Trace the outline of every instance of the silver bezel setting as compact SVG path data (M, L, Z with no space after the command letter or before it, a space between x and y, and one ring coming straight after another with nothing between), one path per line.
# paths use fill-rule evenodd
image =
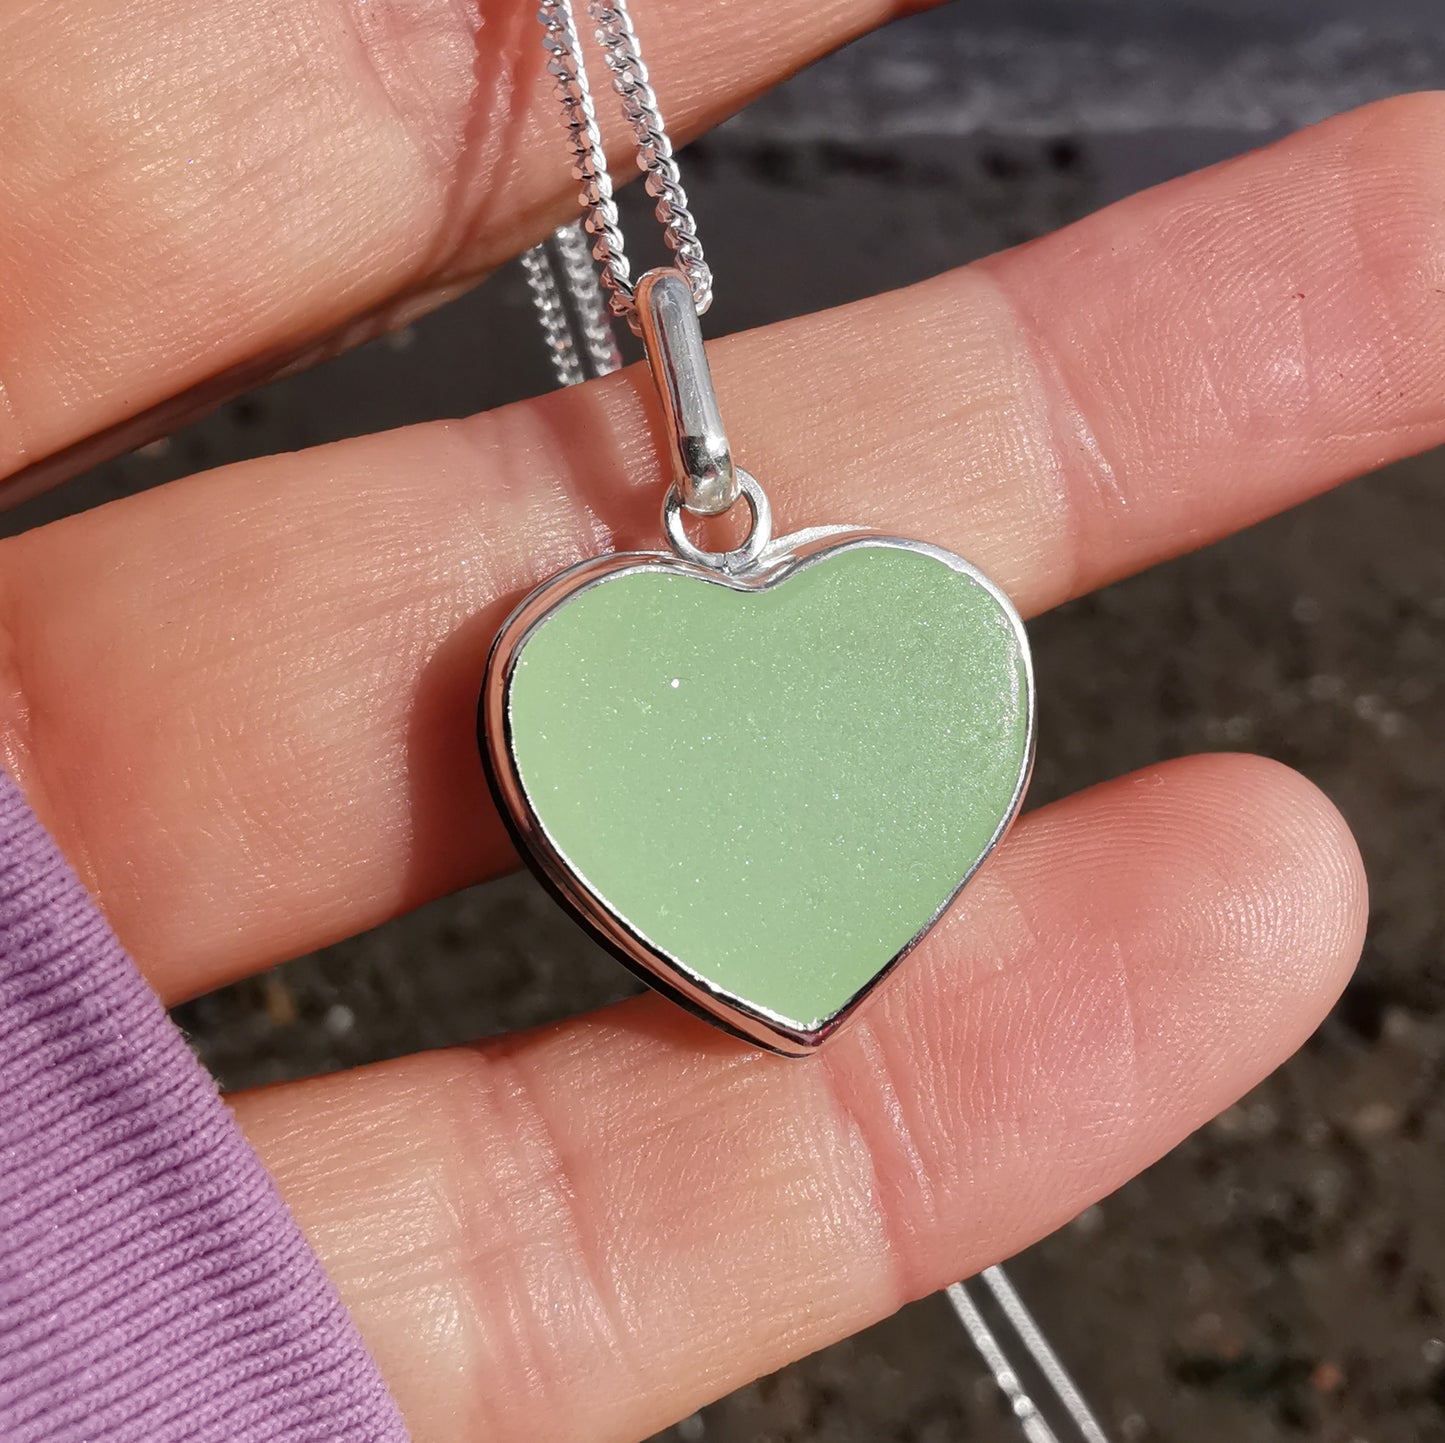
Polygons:
M521 856L538 878L596 940L640 978L689 1010L737 1036L783 1056L803 1056L812 1052L848 1022L935 925L1001 841L1019 813L1032 772L1036 740L1035 687L1031 655L1023 620L1001 589L969 562L939 547L856 527L820 527L772 541L746 573L732 574L666 553L632 552L604 555L579 563L549 579L521 601L499 631L489 655L478 713L479 744L489 787ZM1001 607L1018 640L1026 677L1026 744L1020 774L1008 808L984 851L915 936L839 1009L812 1028L803 1028L722 991L688 970L685 963L657 950L593 890L554 844L534 810L518 772L513 751L508 696L514 666L529 638L556 610L589 589L633 572L662 570L744 592L769 590L805 569L846 551L880 547L901 549L929 556L984 587Z

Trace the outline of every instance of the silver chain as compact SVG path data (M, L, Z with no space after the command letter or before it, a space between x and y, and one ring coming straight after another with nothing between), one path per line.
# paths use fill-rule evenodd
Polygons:
M567 293L571 298L585 349L594 375L609 374L621 366L622 358L590 251L584 226L577 222L559 228L553 239Z
M1031 1365L1057 1401L1059 1421L1067 1420L1082 1443L1108 1443L1107 1435L1001 1265L986 1268L972 1283L959 1282L946 1289L946 1297L975 1346L1028 1443L1061 1443L1061 1438L1023 1382L1023 1371ZM980 1283L994 1299L1009 1329L991 1327L969 1290ZM1023 1353L1016 1364L1011 1348L1021 1344Z
M713 284L659 105L640 51L625 0L588 0L587 11L625 117L637 143L637 161L677 267L687 279L699 316L711 305ZM585 224L612 312L637 328L631 271L571 0L541 0L539 19L543 29L548 71L555 81L574 158L574 174L581 185L579 198L585 212Z
M534 308L559 384L566 386L578 385L589 378L578 355L572 321L565 307L554 267L547 247L544 243L522 254L521 262L533 302Z
M523 253L521 263L557 383L566 388L619 370L623 361L609 316L606 300L588 249L586 234L580 222L560 228L548 240Z

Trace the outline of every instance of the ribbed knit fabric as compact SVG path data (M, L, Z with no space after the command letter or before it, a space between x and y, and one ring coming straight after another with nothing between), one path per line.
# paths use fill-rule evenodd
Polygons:
M318 1263L206 1075L9 779L0 771L0 1440L7 1443L115 1443L404 1443L405 1431L373 1364Z

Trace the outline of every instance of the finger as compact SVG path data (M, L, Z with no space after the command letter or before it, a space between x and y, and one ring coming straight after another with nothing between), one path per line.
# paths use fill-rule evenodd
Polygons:
M1159 767L1034 814L871 1011L813 1062L788 1063L743 1049L652 998L500 1046L435 1054L238 1098L239 1115L364 1331L419 1443L545 1437L639 1439L724 1392L1021 1248L1109 1192L1251 1086L1304 1039L1334 999L1360 949L1365 887L1351 838L1329 804L1298 776L1251 758L1212 757Z
M174 998L343 936L505 865L511 858L479 773L472 719L487 644L520 590L561 566L614 545L657 545L661 473L644 399L647 380L635 373L462 423L420 428L214 473L19 537L0 549L0 609L13 639L1 751L157 986ZM855 520L956 548L996 578L1028 612L1246 524L1379 462L1445 437L1445 304L1436 287L1445 253L1445 105L1430 98L1398 103L1337 121L1263 153L1140 198L1026 250L866 304L736 338L715 347L715 370L737 453L769 488L782 526Z
M0 20L0 117L7 147L0 169L0 475L37 465L94 432L122 424L125 444L136 444L148 409L204 383L213 402L359 318L396 304L411 311L532 242L577 207L556 100L545 80L535 0L484 0L479 4L306 0L284 7L99 0L99 4L13 7ZM694 134L778 79L906 6L899 0L741 0L724 6L660 0L648 7L645 26L651 74L680 138ZM628 154L618 126L612 149Z

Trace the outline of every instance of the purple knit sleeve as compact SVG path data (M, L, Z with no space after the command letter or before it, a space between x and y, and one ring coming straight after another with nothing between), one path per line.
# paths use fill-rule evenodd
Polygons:
M406 1432L373 1364L323 1272L217 1092L9 778L0 770L0 1438L6 1443L321 1443L403 1443Z

